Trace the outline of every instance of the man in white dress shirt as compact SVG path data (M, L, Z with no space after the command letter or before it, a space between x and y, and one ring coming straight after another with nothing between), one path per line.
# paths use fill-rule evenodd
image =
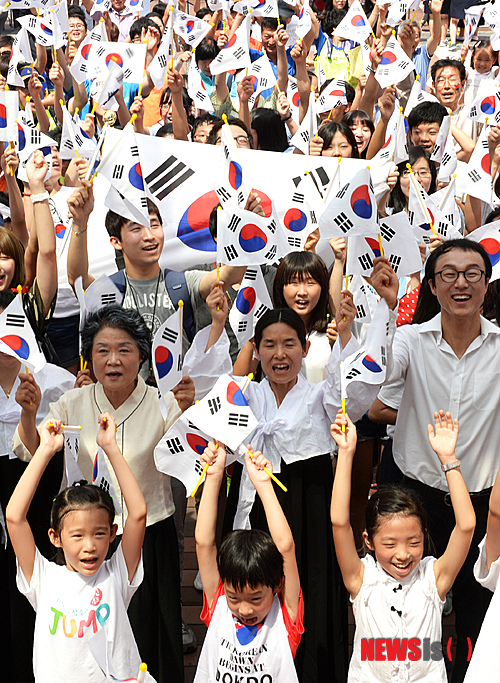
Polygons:
M500 462L500 423L497 412L500 401L500 329L480 315L492 268L487 252L478 244L466 239L447 241L432 253L427 262L425 272L432 294L436 297L441 312L427 322L419 325L407 325L398 329L393 344L393 364L388 383L405 378L404 392L398 414L394 439L394 460L404 475L403 483L417 490L423 498L429 515L429 527L438 557L443 553L454 525L454 518L444 474L427 440L427 424L433 422L433 412L443 408L459 420L459 433L456 453L475 508L477 524L469 555L453 586L453 601L456 614L457 647L452 682L462 681L467 667L468 637L474 645L491 596L473 580L472 568L478 553L477 546L485 533L489 496Z

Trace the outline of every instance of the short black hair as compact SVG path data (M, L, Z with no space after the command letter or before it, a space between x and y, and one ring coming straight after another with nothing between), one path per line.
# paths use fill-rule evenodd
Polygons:
M460 77L460 81L464 81L466 78L466 70L464 64L460 60L445 58L435 61L431 68L431 73L432 81L435 82L436 78L437 71L443 68L449 67L456 68L459 72Z
M328 121L319 128L317 135L323 139L323 150L328 149L331 144L334 137L337 133L342 134L347 140L351 146L352 150L351 158L359 158L359 154L357 144L353 133L349 126L342 122L332 121Z
M99 331L105 328L119 329L129 334L138 347L141 363L148 359L151 351L151 332L142 316L134 309L126 309L119 305L114 304L99 309L90 313L87 317L81 335L82 355L84 360L91 361L94 340Z
M448 115L448 112L444 106L438 102L425 101L419 104L412 109L407 118L408 128L410 132L414 128L423 123L437 123L441 126L444 117Z
M256 131L260 150L284 152L289 146L285 125L280 116L275 110L261 107L251 110L251 123L252 129Z
M263 17L261 20L260 24L261 32L263 29L267 29L275 31L278 29L278 19L274 17Z
M74 17L80 19L83 23L86 29L87 27L86 18L84 10L78 5L72 4L68 6L68 18Z
M321 28L324 33L329 36L332 32L341 22L348 12L347 6L342 9L332 9L324 13L321 19Z
M166 137L170 135L173 135L173 124L171 123L167 123L163 125L156 131L155 137Z
M492 265L488 254L481 244L470 239L464 238L458 238L447 240L434 250L429 256L425 265L425 276L429 282L435 282L435 269L437 260L440 256L445 254L454 249L460 250L466 252L476 252L481 256L484 262L485 270L485 276L486 280L490 280L492 273Z
M105 222L105 226L109 236L114 237L121 241L121 233L122 227L131 219L120 215L110 209L106 215ZM162 219L160 211L156 204L147 198L148 213L156 215L161 225L162 223Z
M202 19L206 16L208 15L212 15L212 11L207 7L202 7L204 8L201 8L197 11L195 16L200 19Z
M164 2L159 2L151 9L151 13L154 13L158 15L163 21L163 17L167 6Z
M251 149L254 147L253 140L252 132L244 122L240 119L232 117L228 117L226 122L230 125L234 125L240 127L246 135ZM207 140L207 144L215 145L217 134L224 124L224 121L218 119L214 124Z
M142 33L142 29L145 29L147 31L148 28L153 28L158 31L159 29L157 24L153 20L148 18L145 16L137 19L133 22L130 28L129 35L132 41L137 37L141 37Z
M216 122L222 120L213 114L207 112L202 115L195 118L193 124L191 131L191 139L193 139L199 126L205 123L213 125Z
M3 34L5 35L0 35L0 48L6 47L7 46L12 47L14 42L14 37L8 34Z
M247 586L254 589L260 586L268 586L274 591L280 587L284 578L283 557L269 534L259 529L242 530L231 531L224 539L217 557L217 562L220 578L224 583L228 583L237 591L243 591Z
M206 36L200 43L196 48L195 53L196 65L199 61L203 61L216 58L220 51L220 49L215 41L212 37Z

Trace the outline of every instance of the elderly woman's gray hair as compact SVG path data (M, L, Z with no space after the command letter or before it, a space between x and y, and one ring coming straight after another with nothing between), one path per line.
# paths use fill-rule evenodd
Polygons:
M134 309L125 309L117 305L109 305L90 313L87 318L81 334L82 348L82 355L85 360L89 361L91 358L93 345L96 334L102 329L107 327L110 328L120 329L128 333L136 343L138 347L141 360L141 364L149 358L151 347L151 333L144 320L140 314Z

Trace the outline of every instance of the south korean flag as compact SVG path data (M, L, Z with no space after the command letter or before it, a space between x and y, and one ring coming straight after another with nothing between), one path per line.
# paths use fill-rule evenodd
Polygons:
M0 351L15 358L21 362L23 367L28 367L32 373L38 372L44 368L46 364L46 360L43 354L40 350L34 333L24 311L20 296L16 296L0 315Z
M203 39L212 28L211 24L205 21L189 15L174 8L173 13L173 29L176 34L181 37L184 42L190 49L194 49Z
M158 471L182 481L186 489L186 494L188 498L195 489L203 472L203 467L200 462L200 458L209 442L213 441L213 437L207 433L197 428L187 415L187 410L164 435L154 450L154 459ZM231 464L239 457L239 452L235 453L226 447L227 456L226 465Z
M375 77L381 87L385 88L391 85L398 84L408 76L415 68L414 64L404 51L397 41L396 37L392 36L387 43L386 47L382 55L381 61L375 73Z
M401 212L380 220L380 233L383 249L383 255L388 258L393 269L398 277L408 276L420 271L422 264L419 248L407 216L405 212ZM370 276L372 271L374 258L382 255L378 239L370 237L353 236L349 238L347 272L351 274Z
M200 71L194 58L192 58L188 70L188 81L187 88L189 96L193 99L194 106L198 109L210 113L214 113L214 108L210 98L210 96L202 79Z
M229 376L225 374L220 377L211 391L200 401L185 411L184 415L205 432L210 434L212 438L229 446L232 450L236 450L240 444L244 443L257 426L258 421L249 406L239 384ZM243 378L241 382L246 382L247 378Z
M64 443L64 455L65 473L67 485L70 486L77 482L81 481L85 479L78 465L79 445L81 429L77 428L65 427L63 431Z
M182 378L182 305L159 327L154 337L152 349L153 371L161 398L160 407L164 420L169 415L165 402L165 397L168 392L179 383Z
M99 445L94 459L93 468L92 483L107 492L113 500L115 510L115 514L121 514L122 510L113 480L109 470L107 457L101 447Z
M249 68L243 72L243 69L236 78L236 82L239 83L247 75L251 78L254 91L248 101L250 108L254 105L259 95L262 91L267 90L275 86L277 82L276 77L272 68L271 63L267 55L264 55L253 62Z
M353 382L360 381L374 385L378 385L384 382L386 376L387 362L387 347L389 324L389 309L384 298L379 302L366 336L364 346L346 359L341 364L341 395L342 399L348 399L349 385Z
M345 80L341 78L337 78L332 80L330 84L325 88L316 101L316 111L318 114L332 110L337 107L343 105L347 105L347 100L345 90Z
M264 279L261 269L258 267L248 267L239 289L238 294L229 314L229 322L238 342L238 347L242 348L246 342L250 340L254 335L255 326L258 321L266 311L272 308L271 300Z
M219 209L217 213L217 262L235 266L248 265L273 264L283 255L282 232L278 228L278 223L275 217L266 218L245 210L225 210Z
M243 21L229 41L210 64L210 69L213 76L217 75L233 69L239 69L251 66L251 61L249 49L250 14Z
M218 197L221 204L224 208L243 208L246 204L248 197L253 185L249 178L246 170L244 169L238 149L229 125L226 122L221 128L221 156L219 165L216 172L214 183L214 189ZM223 260L220 262L227 262Z
M490 159L487 135L487 127L484 126L467 166L467 190L468 194L480 199L486 203L492 206L492 183Z

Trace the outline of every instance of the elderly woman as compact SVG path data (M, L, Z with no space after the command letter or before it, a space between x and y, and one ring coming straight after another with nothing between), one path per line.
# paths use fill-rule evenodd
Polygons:
M173 517L174 510L169 477L157 472L153 456L154 448L166 431L194 399L194 384L187 375L165 398L168 418L164 421L160 409L157 389L146 385L138 373L142 362L148 358L150 347L150 333L142 317L134 310L127 310L117 306L108 306L89 315L82 333L82 356L91 363L97 382L67 392L55 403L51 404L48 417L62 420L63 424L82 425L78 453L78 464L85 478L91 482L97 449L96 438L99 414L108 411L114 416L117 426L117 441L140 486L147 503L148 511L147 527L143 549L145 578L129 606L129 616L141 656L158 682L169 680L182 681L183 677L178 549ZM14 440L14 452L23 460L30 458L40 442L35 420L40 398L29 375L20 388L21 418ZM125 509L115 518L120 534L127 514ZM123 509L124 503L116 478L112 475L118 501Z

